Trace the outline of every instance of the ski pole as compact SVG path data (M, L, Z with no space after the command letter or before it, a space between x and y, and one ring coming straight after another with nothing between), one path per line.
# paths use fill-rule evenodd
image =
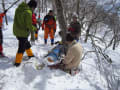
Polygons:
M18 0L16 1L8 8L5 10L8 10L12 7L19 1L21 0Z

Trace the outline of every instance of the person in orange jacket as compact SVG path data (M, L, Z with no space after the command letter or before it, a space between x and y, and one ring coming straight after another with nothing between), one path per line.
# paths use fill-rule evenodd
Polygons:
M2 30L3 18L5 15L7 11L6 9L3 13L0 13L0 57L4 57L2 43L3 45L3 37Z
M52 46L54 43L54 33L56 30L56 21L53 15L53 11L51 9L48 14L48 15L45 16L43 22L42 26L42 30L44 30L44 43L47 44L48 35L50 35L51 43Z

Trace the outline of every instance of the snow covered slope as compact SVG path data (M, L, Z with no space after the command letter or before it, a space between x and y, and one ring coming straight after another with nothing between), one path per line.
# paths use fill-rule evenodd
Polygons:
M34 62L35 63L25 63L25 61L23 61L21 66L17 68L13 66L13 64L17 50L18 44L17 40L14 35L13 37L12 28L13 22L11 18L9 21L9 26L5 26L7 29L3 31L4 37L4 45L3 43L4 49L4 51L5 55L9 58L1 59L0 60L0 90L108 90L106 82L104 76L101 75L96 65L96 58L94 54L92 53L88 54L85 58L81 63L80 65L81 69L80 73L75 76L72 76L62 71L58 70L50 70L50 69L46 67L42 70L36 70L35 66L37 61L38 62L39 62L44 59L41 58L52 48L52 46L43 44L43 32L41 29L39 32L39 38L35 45L33 45L32 49L34 54L40 59L38 60L34 59L30 60ZM109 50L109 52L113 61L113 67L116 69L118 69L117 74L117 75L120 74L119 67L120 69L120 45L115 51ZM89 42L85 44L82 39L80 42L84 48L84 50L91 50L91 45ZM12 9L8 12L11 17L15 16L14 15L14 9ZM56 42L58 40L60 40L60 38L58 34L57 33L55 37Z

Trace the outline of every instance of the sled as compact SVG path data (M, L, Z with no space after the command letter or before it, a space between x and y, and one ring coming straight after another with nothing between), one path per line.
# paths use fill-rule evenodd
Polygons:
M63 58L64 52L64 47L62 43L61 45L58 41L58 43L51 51L47 51L49 52L43 57L43 62L37 65L36 64L36 69L40 70L44 68L46 66L54 65L60 63Z

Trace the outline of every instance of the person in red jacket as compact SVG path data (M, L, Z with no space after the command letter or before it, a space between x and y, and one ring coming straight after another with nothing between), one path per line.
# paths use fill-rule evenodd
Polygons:
M54 43L54 33L56 29L56 21L53 15L53 11L51 9L48 14L48 15L45 16L43 22L42 26L42 30L44 30L44 43L47 44L48 35L50 35L51 43L52 46Z
M36 32L31 32L31 41L33 42L38 39L36 38L39 37L35 34L38 34L38 30L34 31ZM37 22L36 15L33 11L32 16L32 25L36 27L37 29Z
M2 43L3 45L3 37L2 30L3 18L5 15L7 11L6 9L3 13L0 13L0 57L4 57Z

